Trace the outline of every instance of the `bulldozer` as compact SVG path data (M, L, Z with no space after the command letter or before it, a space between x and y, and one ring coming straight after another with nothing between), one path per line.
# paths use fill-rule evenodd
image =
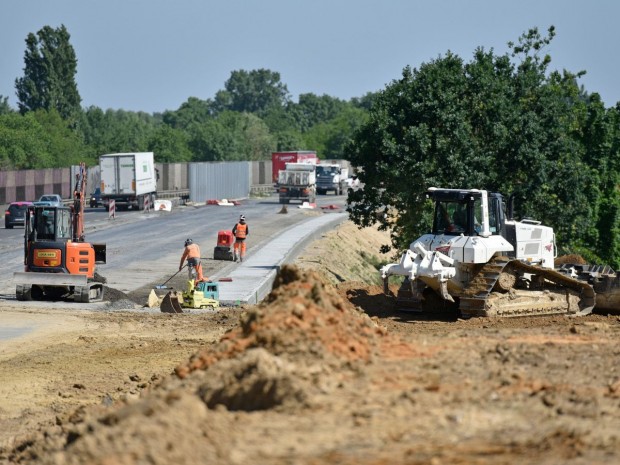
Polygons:
M386 295L391 295L388 280L390 276L404 276L396 297L397 310L427 311L429 303L438 301L457 310L462 317L506 317L555 314L584 315L590 314L597 304L597 292L600 297L601 306L616 310L620 309L620 277L608 266L581 266L566 264L556 269L557 248L553 229L533 219L522 219L518 221L513 218L513 197L509 197L508 206L501 194L477 189L448 189L432 187L426 191L426 198L434 202L434 212L432 230L411 243L398 263L387 264L380 269Z
M26 212L24 240L24 271L14 273L14 280L16 284L16 297L19 301L57 299L71 299L76 302L87 302L102 301L104 289L102 281L95 278L95 270L96 264L106 263L106 244L89 243L85 240L84 227L84 206L86 199L86 165L82 163L78 166L73 193L73 202L70 206L44 205L29 206Z
M161 301L160 308L163 313L183 313L183 309L205 309L214 310L219 308L219 283L211 281L203 281L197 282L193 279L189 279L185 290L180 293L174 290L167 292Z

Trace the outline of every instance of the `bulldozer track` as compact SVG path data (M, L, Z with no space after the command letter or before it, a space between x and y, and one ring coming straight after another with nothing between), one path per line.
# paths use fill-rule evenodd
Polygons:
M463 316L493 316L510 317L569 313L581 315L590 314L595 305L596 293L591 285L551 269L543 268L505 257L496 257L483 266L460 297L459 310ZM537 278L531 282L532 288L518 292L508 291L500 302L493 304L492 297L500 293L493 291L503 273L529 274Z

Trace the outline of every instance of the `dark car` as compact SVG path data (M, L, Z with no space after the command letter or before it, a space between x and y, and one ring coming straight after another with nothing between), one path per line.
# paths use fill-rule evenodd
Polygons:
M90 207L93 208L103 205L101 198L101 193L100 188L96 188L94 192L91 194L90 199Z
M31 202L22 201L18 202L14 202L10 204L5 212L5 229L11 229L15 226L24 226L27 207L34 204Z

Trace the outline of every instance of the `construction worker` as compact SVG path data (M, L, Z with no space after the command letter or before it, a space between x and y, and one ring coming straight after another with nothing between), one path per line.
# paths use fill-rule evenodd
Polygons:
M234 261L236 262L238 259L242 262L245 256L246 249L246 245L245 240L249 233L249 228L246 223L245 216L241 215L237 224L233 227L232 232L235 238L234 249Z
M185 242L185 248L179 266L179 272L182 268L186 259L187 259L188 271L188 277L190 280L195 279L195 282L199 282L204 281L204 279L202 271L200 249L198 245L194 243L192 239L188 238Z

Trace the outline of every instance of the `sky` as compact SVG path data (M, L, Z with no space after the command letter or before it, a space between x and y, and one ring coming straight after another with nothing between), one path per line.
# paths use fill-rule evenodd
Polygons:
M57 28L65 24L78 60L76 80L83 106L153 113L178 109L188 98L211 99L224 87L232 71L266 69L279 73L293 100L303 93L324 94L346 100L381 90L400 77L405 66L416 68L451 51L468 63L479 46L503 56L508 50L507 42L516 42L523 33L535 26L543 33L553 24L557 35L545 51L552 57L550 70L587 71L579 81L589 93L598 92L607 108L620 101L620 61L617 50L620 43L620 0L228 0L0 0L0 95L9 98L10 107L17 108L15 79L23 76L25 39L45 26Z

